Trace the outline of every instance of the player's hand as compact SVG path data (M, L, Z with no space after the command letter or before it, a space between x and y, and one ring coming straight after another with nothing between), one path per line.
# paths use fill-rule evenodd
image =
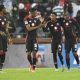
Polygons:
M44 18L42 17L39 18L41 22L42 24L44 22Z
M76 42L78 42L79 38L77 36L76 38Z
M6 36L6 34L4 32L0 31L0 35Z
M13 43L13 42L12 38L9 38L8 40L8 44L12 45Z
M3 55L3 50L0 50L0 55Z
M65 40L65 36L62 36L62 43L64 43L66 39Z

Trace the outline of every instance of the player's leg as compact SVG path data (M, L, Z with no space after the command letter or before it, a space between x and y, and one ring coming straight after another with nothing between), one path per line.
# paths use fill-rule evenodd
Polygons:
M77 44L73 44L72 49L73 54L78 66L78 70L80 67L79 58L77 52Z
M33 64L33 68L32 72L35 72L36 64L37 60L36 53L38 52L33 51L32 55L32 59L33 63L31 64Z
M66 61L68 72L70 72L70 56L71 44L69 41L65 41L65 47L66 57Z
M3 64L5 60L5 52L7 51L7 47L5 47L5 46L7 43L5 41L5 37L1 35L0 38L0 70L2 70ZM5 44L5 45L4 45L4 44Z
M62 73L64 70L64 63L62 53L62 45L60 43L58 46L58 54L62 67Z
M55 71L58 71L58 67L57 60L57 46L59 46L55 44L57 43L53 40L52 39L51 47L53 55L53 60L55 68Z
M4 52L1 56L0 54L0 69L1 71L3 67L3 63L5 62L5 54Z
M32 69L32 61L31 52L27 52L27 60L28 60L30 65L29 66L29 71L33 70Z
M32 44L30 40L29 39L26 43L26 47L27 59L28 60L30 65L29 66L29 71L31 71L33 66L32 55L31 57L32 48Z
M32 55L33 57L33 70L35 71L37 61L37 57L38 45L36 41L34 43Z
M56 72L58 68L57 61L57 54L55 53L53 53L53 58L55 69Z
M7 47L8 49L7 40L7 36L4 35L2 38L2 42L3 48L3 55L4 53L6 57Z

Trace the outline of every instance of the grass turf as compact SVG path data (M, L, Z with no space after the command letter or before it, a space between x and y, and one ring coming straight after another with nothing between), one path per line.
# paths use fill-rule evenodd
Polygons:
M78 72L76 68L71 69L71 72L67 72L65 68L65 70L64 73L63 71L62 73L60 68L58 72L54 72L53 68L38 68L35 73L29 72L27 67L27 69L26 69L5 69L2 71L0 71L0 80L80 80L80 72Z

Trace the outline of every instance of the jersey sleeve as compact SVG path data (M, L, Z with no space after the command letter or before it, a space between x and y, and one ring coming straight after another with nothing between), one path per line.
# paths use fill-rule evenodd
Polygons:
M77 36L80 36L80 26L76 20L74 19L72 19L72 22L73 28L75 31Z

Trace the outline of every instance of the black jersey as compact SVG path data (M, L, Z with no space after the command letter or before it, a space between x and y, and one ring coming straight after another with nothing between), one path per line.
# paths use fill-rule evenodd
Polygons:
M47 28L46 26L47 30L49 30L54 40L59 40L60 39L61 41L61 27L59 22L55 22L55 23L51 21L49 23L48 21Z
M28 25L29 23L30 27L35 27L39 25L40 24L40 20L36 18L27 18L29 19L25 20L25 25ZM28 38L34 38L32 39L36 38L37 34L36 35L37 29L34 29L36 30L28 31Z
M2 16L0 16L0 31L1 31L5 32L6 24L7 20L6 17Z
M70 18L69 20L63 20L63 25L62 26L64 30L64 34L66 39L74 39L75 38L74 35L76 35L75 32L73 22Z
M76 32L79 37L80 37L80 17L78 16L73 19L75 24L77 25L76 28Z

